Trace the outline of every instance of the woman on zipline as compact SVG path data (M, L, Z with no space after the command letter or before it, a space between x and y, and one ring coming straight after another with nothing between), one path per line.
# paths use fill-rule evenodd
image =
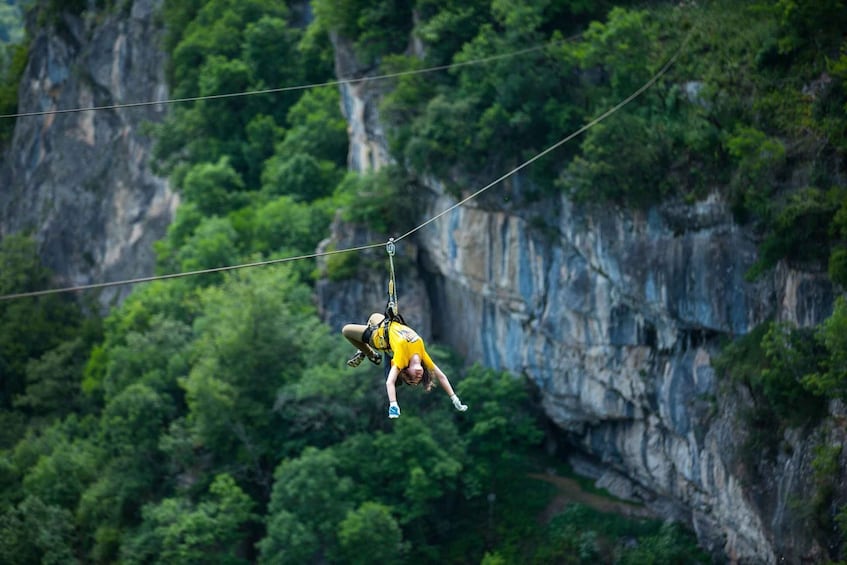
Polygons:
M423 384L427 392L433 387L432 377L433 373L457 410L466 411L468 407L464 405L454 391L447 377L432 360L425 348L424 340L411 328L398 320L388 320L383 314L375 313L369 317L367 325L355 324L347 324L342 329L342 335L359 350L347 363L351 367L357 367L365 357L378 366L381 360L378 351L391 352L391 366L386 381L386 387L389 403L388 415L391 419L400 417L400 411L396 396L396 381L398 376L406 383L413 386Z

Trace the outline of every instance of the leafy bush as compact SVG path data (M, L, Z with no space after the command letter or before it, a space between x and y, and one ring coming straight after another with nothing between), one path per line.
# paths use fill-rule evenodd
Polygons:
M739 220L746 221L753 217L767 217L771 198L777 192L776 179L778 170L785 161L785 149L781 142L752 127L740 126L725 142L726 151L735 159L736 171L731 183L732 190L731 201L734 213Z
M72 563L76 562L73 544L73 533L74 527L72 513L67 510L46 504L36 497L29 497L14 507L7 507L0 511L0 560L7 563L25 562L36 563Z
M340 1L317 0L311 5L320 24L353 41L357 54L367 66L384 54L402 52L406 47L413 19L412 10L415 4L409 0L344 0Z
M782 423L799 424L822 415L821 399L814 395L805 382L806 377L814 371L823 356L823 349L814 329L794 327L790 324L769 322L759 325L752 331L726 346L712 364L719 372L735 381L750 386L758 401L770 407Z
M364 174L349 173L339 185L336 191L336 197L344 206L344 217L346 221L366 225L374 232L390 235L398 235L414 227L417 211L413 195L415 187L410 177L401 168L394 166L387 166L378 171Z
M836 301L833 313L818 329L817 338L825 350L825 354L820 355L817 371L811 371L813 366L809 367L810 371L803 377L803 383L805 388L824 398L836 398L847 399L847 299L841 295Z
M779 261L785 259L792 263L816 266L825 264L830 256L829 239L830 226L837 211L843 204L847 191L840 189L834 189L825 193L817 189L809 188L792 195L770 224L771 227L760 249L760 257L747 274L748 278L753 279L767 269L772 267Z
M757 326L747 334L726 345L712 363L719 374L737 384L747 387L753 399L753 405L740 415L745 424L745 442L737 453L751 473L755 473L763 464L777 455L785 427L801 425L818 420L824 413L825 400L815 395L804 383L807 374L821 359L820 346L812 330L794 328L789 325L767 322Z
M796 425L820 418L825 413L825 401L814 395L805 384L804 379L806 375L814 371L824 352L813 329L796 328L784 323L773 323L764 336L761 343L767 362L762 368L759 376L752 383L755 387L760 387L766 399L785 422Z
M830 276L835 283L847 288L847 200L845 200L835 214L833 221L830 227L830 234L832 238L832 244L834 248L830 256L828 269Z
M18 91L22 75L27 63L29 51L27 43L12 45L0 45L0 49L3 55L0 60L0 86L0 115L10 115L18 112ZM10 141L15 126L15 119L5 118L0 121L0 146L5 145Z
M546 531L541 543L524 555L512 555L508 562L547 563L623 563L627 564L650 563L711 563L710 557L698 547L692 533L677 523L652 520L630 520L615 514L601 512L581 504L570 504L545 527Z
M574 159L568 170L568 174L559 182L580 201L608 201L633 205L646 205L661 201L669 192L665 173L668 164L663 162L664 149L660 140L651 134L652 129L646 119L636 114L621 113L590 129L582 146L582 154Z
M815 490L812 500L809 501L811 510L819 528L824 531L831 530L833 525L830 509L836 489L840 468L840 459L842 452L842 446L821 444L814 448L814 456L811 463L812 469L812 478Z

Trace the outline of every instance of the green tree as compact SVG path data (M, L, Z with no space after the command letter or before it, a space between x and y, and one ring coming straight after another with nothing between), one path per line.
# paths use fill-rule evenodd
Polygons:
M542 433L532 408L525 382L505 372L498 372L475 365L462 382L463 398L474 409L474 418L461 422L462 434L468 444L468 451L473 464L463 476L467 492L477 494L495 493L504 486L501 481L505 480L528 451L542 440Z
M6 115L15 114L18 110L18 88L28 60L29 50L25 43L13 45L0 45L0 114ZM0 121L0 144L5 145L11 138L16 120L7 118Z
M610 89L607 97L611 100L621 100L633 93L650 79L655 70L650 67L654 60L650 55L659 32L657 21L648 10L630 10L623 7L614 7L609 13L606 22L593 21L585 33L586 44L581 63L583 68L591 68L598 65L604 69L608 77Z
M314 364L303 371L300 379L284 386L276 397L275 410L283 421L282 428L286 430L285 436L279 447L284 455L299 453L308 446L323 448L337 444L354 435L371 433L382 421L382 411L379 407L384 393L384 380L367 374L367 367L363 367L353 376L338 367L350 353L344 344L335 338L334 343L327 343L322 349L326 358L338 360L334 367L327 364Z
M82 494L87 487L95 478L99 470L96 450L88 442L65 440L54 445L51 452L40 457L34 466L27 470L22 482L23 491L26 496L34 497L51 506L62 508L74 512Z
M712 562L709 556L697 546L696 541L689 532L677 523L668 521L662 525L657 534L639 538L636 548L623 550L619 562L623 565L636 565L654 563L673 563L706 564Z
M318 25L337 32L346 38L354 40L357 54L363 61L370 62L387 53L400 52L405 48L413 20L412 13L414 2L407 0L391 0L387 1L369 0L344 0L338 1L318 0L313 3L313 8Z
M835 214L832 222L830 226L831 235L833 240L833 250L829 258L828 267L829 274L833 282L847 288L847 200L845 200Z
M273 117L265 114L259 114L250 119L245 128L246 139L241 151L246 168L245 179L245 186L254 187L261 187L261 174L265 161L273 155L275 146L284 139L285 133L283 128L277 125Z
M286 18L266 15L248 24L244 32L244 40L242 50L242 58L251 68L251 76L257 77L259 86L263 85L267 88L278 88L302 84L307 69L297 61L298 56L297 45L300 38L300 31L290 26ZM283 119L289 107L291 96L275 100L280 107L273 116Z
M103 443L113 456L133 458L138 463L144 461L155 462L158 451L159 436L167 428L167 424L175 413L172 399L162 395L144 383L133 383L111 398L102 413L100 424ZM147 472L152 470L141 467L138 471Z
M181 191L187 201L195 204L200 212L205 216L224 215L228 212L246 203L243 195L244 185L243 181L235 169L231 166L228 158L223 156L215 163L200 163L191 168L185 176Z
M350 479L339 474L339 459L331 450L319 450L309 447L298 458L281 462L274 472L274 485L267 511L267 536L258 543L261 564L280 564L311 562L324 559L332 560L336 558L338 551L337 529L347 512L353 507L351 498L353 485Z
M581 147L583 154L574 159L565 175L560 182L565 189L581 201L591 201L599 197L604 201L611 201L623 204L638 205L648 205L659 201L668 194L669 188L664 179L668 164L663 160L664 152L661 142L652 133L652 123L639 113L620 113L589 130Z
M343 217L345 221L366 225L374 232L388 234L409 228L409 218L413 218L415 213L415 191L420 188L403 168L390 165L377 171L362 174L353 172L347 174L336 189L335 196L339 204L343 206ZM353 261L352 255L348 255L348 260Z
M780 17L780 32L779 45L780 51L787 53L809 45L813 48L806 53L813 53L817 56L824 56L833 45L837 46L843 39L843 30L847 25L847 4L842 0L777 0L773 8Z
M169 35L168 42L171 47L171 67L168 74L175 97L211 96L260 90L276 80L278 69L289 66L259 65L244 59L247 54L252 55L273 37L279 37L278 21L286 21L288 11L285 4L268 0L213 0L200 6L193 4L184 8L166 5L166 13L173 13L183 27ZM164 123L154 128L157 140L154 152L165 172L173 172L180 163L194 164L206 162L216 162L227 156L236 171L250 180L254 179L257 164L245 162L244 146L249 144L246 128L258 114L277 115L281 120L282 112L270 97L254 95L249 97L231 97L198 101L194 106L178 106ZM274 72L266 81L256 72Z
M241 256L239 252L238 235L228 218L222 218L213 216L202 221L188 241L180 248L175 258L178 262L180 271L184 272L230 266L238 264ZM207 277L203 279L195 279L194 285L206 284L220 277Z
M179 13L183 25L175 29L169 40L173 46L171 71L168 79L177 97L197 95L195 88L202 72L203 64L210 58L216 56L232 59L238 58L242 49L244 34L250 29L249 24L256 22L263 18L286 18L288 11L285 4L268 0L213 0L200 4L194 3L181 8L177 0L166 2L167 13ZM183 30L179 34L176 29Z
M305 93L291 108L286 117L289 128L281 145L276 148L276 154L284 157L298 153L305 153L320 161L328 161L341 168L346 167L348 143L347 132L347 123L340 111L340 96L337 89L323 88L316 88Z
M461 50L462 46L470 42L478 31L481 25L488 20L491 3L483 0L475 0L459 4L437 0L418 1L416 7L420 18L414 34L428 45L426 58L434 64L444 64L450 62L455 54Z
M7 563L40 563L44 565L61 565L79 562L75 555L73 544L74 523L72 513L65 509L47 504L35 497L29 497L15 507L0 510L0 561Z
M121 393L130 386L142 384L156 392L172 398L176 401L181 397L177 379L188 374L187 346L192 337L190 327L181 322L166 318L159 314L154 314L150 321L149 327L142 331L132 331L127 334L123 343L113 344L108 350L108 361L102 384L107 402Z
M16 396L25 392L27 364L76 334L82 319L79 309L68 297L55 295L0 301L0 409L11 409ZM35 242L24 234L8 235L0 241L0 295L48 289L52 274L40 263Z
M26 368L26 390L14 400L14 406L29 413L33 419L37 417L48 419L65 416L73 412L82 411L86 404L81 395L81 379L87 357L90 353L91 344L80 336L61 343L37 359L30 359Z
M312 253L328 229L331 218L319 205L300 202L290 196L280 196L257 209L251 223L254 242L252 246L257 252L272 253L291 249L297 253Z
M815 332L807 328L796 328L788 324L774 322L761 341L768 363L762 368L758 383L766 397L780 416L789 422L798 424L814 418L819 418L823 411L824 406L821 399L814 397L803 384L805 376L814 370L822 356L821 346L816 339Z
M244 474L264 489L269 489L272 458L285 433L278 425L273 409L276 392L283 384L296 380L305 368L312 363L327 330L318 323L309 296L309 290L298 282L289 269L277 266L262 270L240 271L225 278L222 286L205 289L201 295L203 312L194 323L195 342L192 346L192 368L180 385L185 389L189 423L198 445L212 453L219 463L226 462L239 478Z
M402 531L388 507L375 502L366 502L349 512L339 526L338 536L340 545L340 553L346 563L353 565L365 565L373 563L398 564L403 562L405 549L402 540Z
M245 104L250 105L251 101L237 97L225 97L199 100L194 109L198 122L203 125L198 133L205 137L203 144L193 143L195 159L214 162L228 156L236 170L242 173L246 171L245 164L239 160L240 154L237 150L245 139L245 129L253 113L245 110ZM246 61L213 55L206 60L201 68L198 83L199 96L211 96L247 92L253 88L250 69Z
M275 196L288 195L298 201L309 202L321 197L329 195L343 176L343 172L332 163L328 161L321 161L305 153L297 153L285 156L277 156L268 160L262 175L262 185L264 193Z
M401 523L414 531L416 537L408 538L416 544L424 542L427 534L426 517L437 512L440 503L458 493L463 467L465 445L456 433L455 426L451 423L432 424L412 415L404 415L397 423L391 433L375 433L371 451L381 454L379 467L365 480L380 481L385 485L379 501L402 508L400 516Z
M780 168L785 163L786 153L783 143L752 127L740 125L734 133L726 139L725 146L730 156L735 160L736 170L731 185L734 189L731 198L734 212L739 219L746 220L752 217L767 217L770 197L775 193L775 180Z
M205 217L193 202L183 202L180 206L177 213L172 222L168 227L166 237L154 243L154 249L156 253L157 274L169 274L179 271L179 266L175 258L180 250L192 236Z
M833 314L817 329L817 337L825 349L826 353L821 361L819 370L812 371L813 367L808 367L807 372L803 377L804 387L825 398L847 398L847 299L841 296L836 299Z
M181 498L167 498L158 503L145 506L143 510L143 523L138 534L128 539L121 549L121 561L127 563L162 563L189 564L212 561L229 565L249 563L244 556L245 546L244 528L254 517L252 512L254 504L238 485L232 477L226 474L217 474L211 484L207 495L196 504Z
M101 414L97 439L100 452L97 462L97 477L86 485L77 509L77 518L83 530L90 534L88 550L98 561L112 561L117 558L122 536L137 519L143 504L152 497L160 496L170 485L162 479L163 455L159 447L159 441L175 414L175 407L172 399L155 391L145 384L134 382L110 398Z
M829 233L838 209L843 205L847 192L843 189L834 189L825 192L814 188L806 188L791 195L785 204L779 208L769 226L768 233L760 247L760 256L745 277L753 279L782 260L787 260L791 265L825 265L830 258Z

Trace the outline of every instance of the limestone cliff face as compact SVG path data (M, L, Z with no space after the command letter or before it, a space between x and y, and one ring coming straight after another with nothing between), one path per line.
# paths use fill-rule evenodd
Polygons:
M735 224L725 203L716 194L694 205L663 205L644 213L576 205L563 196L529 206L520 204L522 177L515 176L414 234L416 269L402 271L402 284L426 286L413 298L421 312L430 308L432 328L423 335L455 348L469 360L529 377L541 391L545 411L572 444L571 460L616 495L644 502L658 514L683 520L694 528L704 546L736 563L771 563L821 557L821 549L808 540L801 517L792 511L791 500L808 498L812 442L799 433L784 439L789 448L772 466L767 484L755 484L738 455L747 433L738 415L747 402L744 391L719 383L711 362L722 338L741 335L770 317L807 325L819 322L831 312L833 291L824 275L780 268L768 279L752 284L743 279L756 257L756 246L749 233ZM350 165L355 169L378 167L390 159L378 119L378 92L362 84L342 87L343 105L351 131ZM332 296L374 297L375 281L344 282L343 287L325 282L320 294L327 320L338 315ZM409 221L423 222L457 203L431 178L420 198L420 217ZM351 238L352 228L337 222L333 242L337 247L380 241L377 233ZM360 72L343 41L336 39L338 76L354 76ZM844 430L825 427L815 432L819 441L844 442Z
M151 140L140 131L143 123L160 121L165 115L166 104L122 109L60 113L18 118L11 146L0 162L0 236L25 231L35 234L44 263L58 275L62 286L129 279L152 274L154 262L152 243L163 236L179 201L165 180L152 172L149 161ZM163 53L158 46L163 29L155 17L162 0L133 0L123 12L100 14L96 20L64 15L56 28L34 30L29 61L19 89L19 113L102 106L167 99ZM128 294L130 287L114 287L104 290L99 297L104 306Z

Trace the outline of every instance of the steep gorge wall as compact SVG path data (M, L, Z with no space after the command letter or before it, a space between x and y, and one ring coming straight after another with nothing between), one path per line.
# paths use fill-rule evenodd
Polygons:
M154 265L152 243L163 236L179 201L164 179L153 173L150 164L151 141L142 131L143 123L161 121L168 107L161 104L130 108L48 114L18 118L12 142L0 161L0 236L21 232L34 233L43 262L56 273L62 286L129 279L152 274ZM164 29L156 18L162 0L133 0L125 10L86 19L64 15L55 27L31 30L33 36L29 59L19 90L19 113L104 106L166 99L165 56L158 43ZM104 306L128 294L129 286L105 288L99 297Z
M734 223L729 209L717 194L693 205L667 204L644 213L576 205L563 195L534 205L520 204L522 177L516 175L491 190L509 193L508 208L502 194L471 200L413 235L417 272L405 270L401 281L427 287L412 298L420 312L430 308L432 329L423 335L450 346L470 360L528 377L540 388L544 410L575 449L571 461L616 495L643 502L661 515L681 520L694 527L703 546L738 563L798 562L801 558L822 559L822 548L815 545L792 501L809 500L813 441L798 433L784 439L789 448L770 467L770 479L759 485L738 455L748 433L739 414L747 407L744 390L719 381L711 364L723 338L741 335L767 319L788 320L804 325L817 324L831 312L834 291L825 275L780 268L758 283L743 279L757 255L752 235ZM390 159L378 115L379 92L365 84L342 86L343 106L351 127L350 166L355 170L378 168ZM329 297L340 295L368 300L377 282L324 283L320 295L327 320L335 319ZM419 221L423 222L457 203L434 179L425 179ZM348 44L335 37L338 76L359 76ZM378 240L378 235L351 240L352 228L337 222L334 242L339 247ZM844 442L844 430L824 428L815 432L816 441Z

